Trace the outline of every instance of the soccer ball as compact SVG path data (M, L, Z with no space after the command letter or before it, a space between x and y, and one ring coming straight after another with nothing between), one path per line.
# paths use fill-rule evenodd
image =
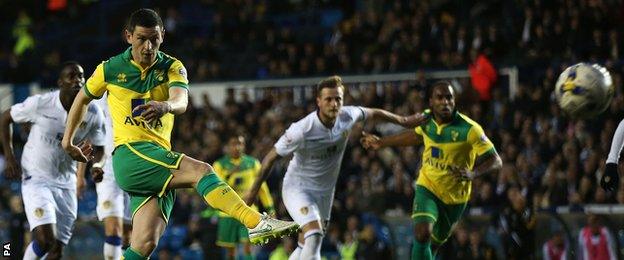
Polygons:
M614 88L611 76L605 68L596 64L579 63L565 69L560 75L557 81L555 91L555 96L559 106L566 116L576 119L583 119L595 116L605 111L611 102L614 92Z

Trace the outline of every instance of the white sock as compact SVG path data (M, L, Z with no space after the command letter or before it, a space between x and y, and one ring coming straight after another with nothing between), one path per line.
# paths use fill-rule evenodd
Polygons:
M104 243L103 254L104 252L104 259L109 260L117 260L121 258L122 253L122 249L121 245L113 245L108 243Z
M304 239L305 243L300 255L301 259L305 259L320 260L321 256L320 251L321 251L322 239L323 238L322 231L318 230L310 230L304 234Z
M298 245L295 250L291 253L288 259L289 260L299 260L300 258L301 253L303 246L303 245L298 243Z
M43 252L44 254L40 256L38 256L33 247L34 239L33 242L30 243L26 249L26 250L23 257L24 260L36 260L44 258L47 254L44 252ZM41 251L41 249L38 249L38 251Z

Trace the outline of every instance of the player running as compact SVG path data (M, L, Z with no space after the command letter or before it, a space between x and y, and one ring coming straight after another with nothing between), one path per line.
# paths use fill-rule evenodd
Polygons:
M252 203L262 183L266 180L275 161L280 158L293 154L283 181L282 196L285 205L292 218L302 227L299 237L299 246L291 255L290 259L320 259L321 241L330 218L331 205L333 200L335 187L343 156L351 130L356 123L366 120L379 120L397 124L407 127L414 127L423 122L424 117L419 114L407 117L399 116L384 110L353 106L343 106L344 87L341 78L337 76L333 76L321 81L317 86L317 103L318 109L297 122L292 124L280 138L269 153L263 158L260 176L256 180L250 192L245 198L247 203Z
M471 187L471 180L480 176L492 173L499 170L502 166L502 162L492 143L485 135L480 125L456 110L455 105L455 92L448 82L442 81L432 84L429 99L429 105L432 111L425 110L426 122L412 130L408 130L398 134L381 138L365 133L361 141L364 147L376 150L383 147L424 145L422 157L422 165L416 184L413 213L412 217L415 223L412 259L433 259L438 247L446 241L451 234L453 225L459 220L470 197Z
M214 162L213 166L217 175L233 188L237 194L245 194L252 185L261 168L260 162L255 158L244 153L245 151L245 139L241 134L229 136L226 148L226 155ZM243 244L243 255L244 259L252 259L247 229L237 220L226 214L220 212L219 215L217 245L227 249L228 259L236 259L236 248L239 244ZM267 185L263 184L260 191L260 201L269 215L275 215L274 204Z
M164 38L163 22L156 12L150 9L139 9L131 15L125 32L126 40L132 46L122 53L100 64L79 93L68 116L67 127L62 143L63 147L75 160L86 161L86 155L72 141L90 100L100 98L107 92L107 100L112 120L115 149L112 154L113 169L117 183L125 191L129 193L133 219L130 246L123 254L124 259L147 259L152 253L166 227L175 198L175 188L195 188L208 204L234 217L249 229L250 241L254 243L272 237L279 237L296 229L297 225L292 222L280 221L261 214L247 206L235 192L215 174L212 167L208 164L171 150L170 138L175 115L183 113L188 105L188 82L185 69L182 62L158 50Z
M5 172L7 179L17 179L21 177L22 183L21 190L27 218L34 238L24 253L24 259L60 259L62 255L63 248L71 238L74 222L77 216L77 181L76 177L77 163L65 153L61 146L61 140L64 132L67 114L77 93L83 86L85 81L83 68L76 62L63 63L58 83L59 89L48 93L30 96L24 102L16 104L3 113L0 123L1 138L7 166ZM73 137L73 142L80 143L76 149L90 154L93 149L98 160L102 157L104 141L104 115L97 105L85 107L86 115ZM10 123L28 123L32 124L21 158L21 167L16 161L11 142ZM84 171L84 164L80 169Z

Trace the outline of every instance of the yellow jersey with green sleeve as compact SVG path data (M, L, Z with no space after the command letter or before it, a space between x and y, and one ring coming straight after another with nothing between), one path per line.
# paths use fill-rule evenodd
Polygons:
M216 174L234 190L238 194L242 196L251 189L255 180L260 173L261 163L254 157L247 155L243 155L239 158L233 158L229 156L223 156L213 163L213 167ZM268 211L274 210L274 203L266 183L262 183L260 191L258 194L259 199L265 209ZM220 212L220 216L228 216L227 214Z
M465 203L469 200L471 191L471 181L461 180L451 175L450 170L452 166L462 168L473 169L476 157L496 152L495 147L485 134L481 126L466 116L456 111L453 114L453 120L449 123L440 125L436 123L430 111L426 109L425 113L429 118L424 124L415 128L415 132L423 137L424 145L422 156L422 164L416 184L425 187L446 204L460 204Z
M147 141L155 143L170 151L171 147L170 140L174 122L174 114L168 113L148 124L140 117L141 111L132 112L134 108L150 101L166 101L169 97L169 88L176 87L188 89L188 82L186 70L180 61L162 52L157 53L155 62L150 66L144 69L132 59L131 46L126 51L99 64L92 76L88 79L84 89L85 94L94 99L99 99L108 91L107 99L113 127L113 138L115 147L123 144L141 141Z

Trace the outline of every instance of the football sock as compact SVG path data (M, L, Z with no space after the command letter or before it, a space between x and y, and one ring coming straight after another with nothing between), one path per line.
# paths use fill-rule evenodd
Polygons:
M27 260L31 260L40 259L44 257L47 252L42 249L34 239L28 246L24 254L23 259Z
M321 231L316 229L317 230L313 230L307 231L304 235L304 241L305 241L300 257L302 259L306 259L321 260L321 256L320 252L321 248L323 235Z
M109 260L115 260L120 258L122 254L121 239L119 236L106 236L103 251L104 255L104 259Z
M121 259L122 260L147 260L148 258L143 256L139 253L135 251L132 247L128 247L124 253Z
M197 185L196 189L199 193L209 205L233 217L243 224L248 228L253 228L257 226L261 219L261 214L249 207L245 203L231 187L225 183L213 172L211 172L201 178Z
M299 243L295 250L291 253L288 259L289 260L299 260L301 255L301 251L302 251L304 245L303 245Z
M431 242L423 243L419 242L415 239L414 238L413 243L411 257L412 260L433 260L433 257L431 249Z

